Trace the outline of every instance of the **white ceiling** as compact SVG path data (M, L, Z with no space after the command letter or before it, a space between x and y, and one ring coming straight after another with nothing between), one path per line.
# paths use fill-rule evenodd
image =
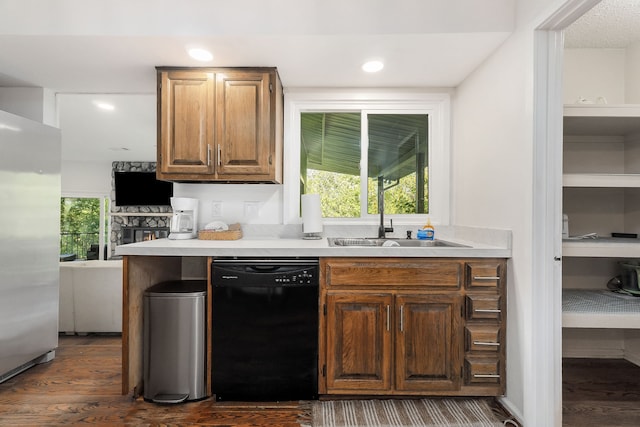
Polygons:
M63 161L155 160L156 127L155 122L156 66L277 66L284 87L455 87L509 36L514 27L516 0L485 0L479 3L462 0L198 0L0 0L0 86L31 86L48 88L58 94L59 120L63 135ZM208 63L199 63L187 56L186 47L202 46L213 52L214 60ZM370 58L384 59L385 67L379 74L364 74L359 67ZM99 98L116 104L115 111L107 112L96 109L92 101ZM126 147L130 151L113 151L117 147Z
M277 66L285 87L456 87L509 36L515 25L515 0L393 0L183 0L179 2L162 0L0 0L0 86L44 87L57 93L59 121L63 136L63 161L155 161L156 127L156 66ZM209 49L215 57L210 63L199 63L187 56L185 49L197 46ZM384 60L385 68L378 74L364 74L359 66L372 57ZM580 32L567 32L567 44L587 38L594 23L590 20ZM111 102L117 107L114 111L101 111L92 103L96 100ZM636 3L640 0L604 0L603 3ZM622 26L603 22L605 33ZM626 25L630 30L640 26Z
M565 47L570 48L625 48L630 44L640 40L640 0L603 0L565 30Z

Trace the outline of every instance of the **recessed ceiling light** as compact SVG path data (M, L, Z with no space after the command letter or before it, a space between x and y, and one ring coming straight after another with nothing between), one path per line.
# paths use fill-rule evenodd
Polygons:
M93 101L94 105L99 108L108 111L113 111L115 108L116 107L112 104L101 101Z
M213 55L208 51L204 49L200 48L192 48L188 50L189 55L193 58L199 61L204 61L202 62L210 61L213 59Z
M366 72L371 72L369 73L377 72L383 69L384 65L381 61L375 60L374 61L370 61L365 63L362 65L362 69Z

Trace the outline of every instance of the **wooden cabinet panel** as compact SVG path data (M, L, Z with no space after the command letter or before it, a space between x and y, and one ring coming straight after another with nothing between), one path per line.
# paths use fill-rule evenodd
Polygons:
M158 145L158 163L157 174L162 179L164 174L196 174L209 175L214 173L211 157L211 153L214 137L213 119L214 115L214 106L213 102L215 89L212 74L204 72L193 72L173 71L160 74L159 101L164 107L159 109L158 130L160 141Z
M504 263L498 260L496 261L484 261L467 263L465 269L467 287L471 289L480 289L493 288L497 290L501 285L501 281L504 276L503 271L504 267Z
M496 357L477 357L467 356L465 359L465 383L473 385L484 384L499 384L501 381L501 368L499 359Z
M392 295L328 294L327 299L327 391L354 390L362 389L371 390L389 390L391 386L390 365L390 357L391 335L390 330Z
M269 173L272 144L264 142L270 140L270 79L268 73L233 72L235 73L217 73L216 78L217 100L217 121L216 125L217 159L218 178L224 178L228 175L241 174L250 175L255 174L264 175Z
M469 320L489 319L496 320L500 320L502 317L502 311L499 296L487 295L477 295L467 295L466 300L467 313L465 317Z
M465 350L468 351L491 352L499 352L501 344L500 333L500 325L478 325L470 324L465 327Z
M457 295L396 295L396 314L399 318L396 342L396 390L458 390L460 385L461 348L460 344L461 298Z
M355 259L333 260L327 266L326 276L327 280L326 284L331 287L346 286L368 286L375 287L379 286L418 287L428 287L454 289L460 288L462 272L462 264L452 261L432 260L434 261L414 260L405 258L389 259L383 262L369 258L353 258Z

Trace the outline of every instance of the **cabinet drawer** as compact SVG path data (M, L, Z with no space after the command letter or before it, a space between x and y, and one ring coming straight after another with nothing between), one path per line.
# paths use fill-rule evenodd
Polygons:
M485 320L489 319L496 320L501 320L502 316L500 300L500 296L474 295L466 295L466 316L467 320Z
M500 363L498 358L491 357L481 358L467 357L465 360L465 384L498 384L501 382Z
M325 284L330 287L344 286L349 287L355 286L362 287L407 287L411 288L420 287L430 287L452 289L459 289L462 281L462 263L445 261L399 259L388 259L384 261L358 258L345 259L331 259L326 262L325 275Z
M468 351L493 352L498 352L501 346L500 339L500 327L491 325L467 325L465 328L465 350Z
M504 274L504 262L496 261L494 262L478 262L466 263L465 268L466 286L470 289L489 289L493 288L497 290L500 287L502 278Z

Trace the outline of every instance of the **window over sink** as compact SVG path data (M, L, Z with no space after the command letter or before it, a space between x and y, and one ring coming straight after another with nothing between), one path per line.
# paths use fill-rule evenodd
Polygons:
M336 90L326 92L294 90L285 94L285 128L290 134L285 143L285 155L296 156L285 161L290 166L285 185L285 221L300 217L299 203L301 194L320 193L323 218L328 221L345 220L369 220L378 215L378 188L383 187L385 215L404 220L408 223L425 220L415 215L428 214L431 220L440 224L449 224L449 94L435 93L371 90Z

